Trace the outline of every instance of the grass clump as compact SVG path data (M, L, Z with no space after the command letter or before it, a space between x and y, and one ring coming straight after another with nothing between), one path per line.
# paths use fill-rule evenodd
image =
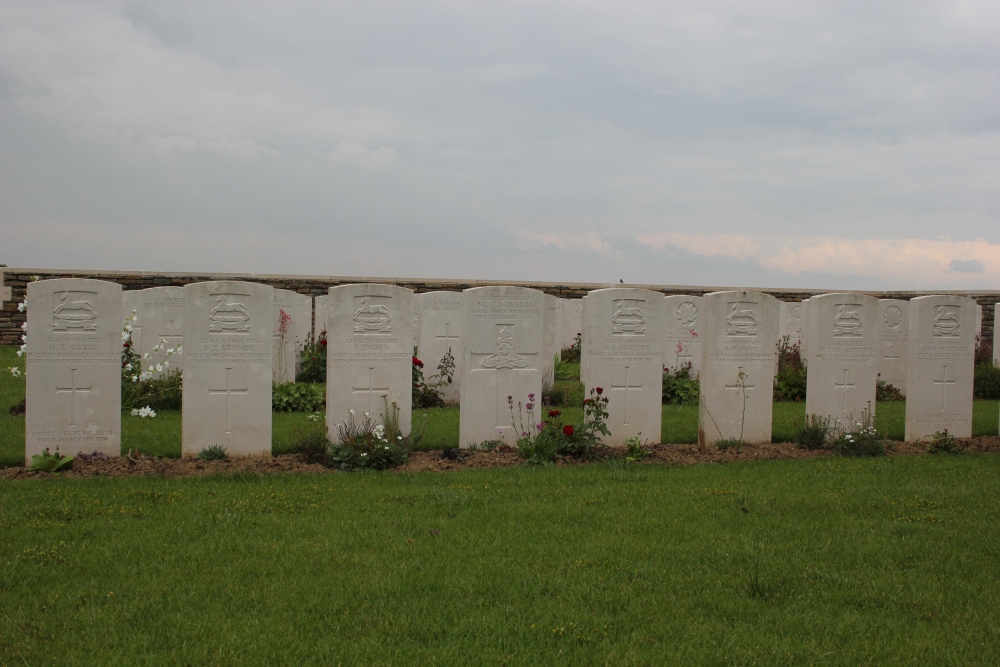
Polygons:
M203 449L198 453L198 458L207 461L221 461L229 459L228 451L226 447L216 444Z
M801 448L807 450L816 450L823 449L827 444L828 439L831 432L831 421L829 417L822 417L813 414L805 417L804 424L797 432L794 439L795 443Z
M737 451L742 451L746 444L741 438L724 438L715 441L715 446L722 451L733 449Z

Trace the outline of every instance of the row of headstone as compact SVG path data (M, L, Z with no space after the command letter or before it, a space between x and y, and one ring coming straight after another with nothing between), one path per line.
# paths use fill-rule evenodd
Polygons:
M320 318L328 325L327 422L331 437L352 414L378 415L395 403L402 433L409 434L411 410L411 364L414 312L422 323L416 341L435 357L450 349L456 359L461 445L495 439L513 444L528 423L528 409L540 420L542 384L562 333L550 325L560 306L538 290L516 287L491 287L418 295L405 288L376 284L334 286L321 300ZM752 292L718 292L699 297L668 297L642 289L612 288L590 292L581 304L584 382L588 391L598 389L609 398L609 444L622 444L630 437L659 440L664 331L682 331L671 340L684 346L698 344L702 396L698 439L706 445L727 437L762 443L770 440L773 354L782 332L781 303L769 295ZM917 440L945 429L956 436L971 436L972 377L977 307L972 299L948 296L919 297L908 302L882 302L864 295L846 293L815 296L802 306L808 365L807 412L845 421L873 408L880 347L891 341L908 352L906 440ZM140 291L124 309L140 314L132 335L145 350L160 341L185 345L183 383L183 453L190 456L211 445L224 445L232 454L257 455L271 451L271 391L276 357L276 311L308 323L307 301L281 300L272 287L253 283L219 281ZM119 284L66 278L29 284L26 457L57 445L65 453L97 450L116 455L120 450L120 372L123 295ZM284 334L304 337L306 329L288 327Z

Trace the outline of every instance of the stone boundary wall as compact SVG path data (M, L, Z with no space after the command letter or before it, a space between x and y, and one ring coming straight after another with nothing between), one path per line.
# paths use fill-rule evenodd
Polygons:
M345 284L367 282L397 285L421 292L441 290L460 291L467 288L494 285L510 285L534 288L558 297L579 298L594 289L624 286L658 291L666 295L683 294L698 296L714 291L746 289L770 294L782 301L799 301L814 295L845 290L763 288L739 286L703 286L584 283L566 283L496 280L457 280L409 278L212 273L177 273L39 268L1 268L0 273L0 345L19 345L25 314L17 311L17 304L23 300L27 283L36 275L41 279L70 278L90 278L120 283L125 291L160 286L182 286L189 283L219 280L237 280L260 283L316 297L327 294L329 287ZM995 304L1000 300L1000 291L882 291L848 290L871 295L877 298L907 299L934 294L967 296L975 299L983 307L982 340L992 343Z

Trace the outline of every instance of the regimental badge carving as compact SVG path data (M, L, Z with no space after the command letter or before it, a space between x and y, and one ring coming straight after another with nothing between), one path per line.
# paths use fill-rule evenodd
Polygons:
M500 328L497 343L497 348L496 352L484 358L480 364L485 368L494 369L509 368L507 369L520 368L525 368L528 364L528 360L515 352L512 326L505 325Z
M692 302L684 302L679 304L675 312L676 319L682 327L690 327L696 323L698 316L698 310L696 305Z
M898 329L902 322L902 311L898 306L890 305L885 310L883 314L883 322L887 328L894 330Z
M758 333L758 320L754 309L758 304L750 302L729 302L729 313L727 317L727 336L756 336Z
M235 295L225 294L213 294L212 297L215 301L215 305L209 312L209 333L250 333L250 315L244 304L230 300Z
M387 307L374 301L378 297L368 296L355 297L356 309L353 318L354 322L353 329L355 334L392 333L391 323L392 318Z
M613 303L613 313L611 319L613 335L642 335L645 331L645 320L643 312L639 306L645 302L641 300L620 299Z
M793 321L797 321L801 320L802 314L802 306L798 304L792 306L789 310L790 316Z
M952 305L940 305L935 308L935 316L933 320L933 337L960 337L960 306Z
M863 334L863 324L862 317L859 311L862 307L861 304L851 303L842 303L840 304L835 304L835 313L833 323L833 336L837 338L846 337L861 337Z
M97 331L97 315L91 300L96 298L96 292L65 291L54 293L53 326L53 331L68 332L83 332L92 333Z

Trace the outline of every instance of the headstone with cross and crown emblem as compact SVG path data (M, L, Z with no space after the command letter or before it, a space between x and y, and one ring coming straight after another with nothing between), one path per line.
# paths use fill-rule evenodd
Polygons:
M702 361L700 384L699 445L704 449L722 439L739 439L748 443L765 443L771 440L772 418L772 384L775 346L779 337L779 301L770 295L747 291L725 291L706 294L703 298Z
M644 441L659 443L661 434L663 338L665 329L666 305L662 293L637 288L607 288L588 292L583 327L583 355L587 360L588 371L585 388L587 396L598 389L609 400L606 424L611 434L602 440L606 445L623 446L629 437L637 436Z
M806 324L806 336L808 340L806 414L837 420L842 424L858 423L866 410L874 416L877 375L878 341L878 300L873 297L857 293L832 293L811 297Z
M143 370L151 372L154 378L159 378L169 373L183 371L184 351L176 352L183 345L184 327L184 288L179 286L162 286L138 290L138 312L143 334L136 349L142 357Z
M399 410L399 427L404 437L409 436L411 425L412 388L412 355L413 292L409 289L391 285L362 283L331 287L326 305L326 321L329 327L327 342L327 429L332 440L338 441L338 425L353 418L361 423L364 413L369 413L378 421L385 411L395 405Z
M891 385L905 395L909 331L909 301L898 299L880 299L878 303L877 324L879 332L877 365L878 379Z
M312 328L312 297L285 289L274 289L273 321L272 370L274 383L282 383L295 382L298 357L304 345L309 341Z
M507 444L515 444L522 424L528 428L527 404L533 405L536 423L540 422L544 347L543 325L544 313L544 293L534 289L510 286L490 286L463 290L463 371L461 381L460 443L463 447L490 440L500 440ZM513 418L508 407L508 396L515 406ZM520 416L517 405L522 405Z
M269 455L271 451L272 415L273 288L263 284L235 281L214 281L188 284L184 288L184 358L182 409L182 456L196 456L201 450L216 445L225 447L230 455L245 456Z
M925 439L945 430L954 437L972 437L972 424L976 302L970 298L957 296L926 296L910 299L908 364L906 392L905 440L911 442Z
M425 379L439 373L439 367L447 354L450 354L455 365L451 384L442 385L439 389L448 403L458 403L460 398L462 350L462 333L463 321L461 292L433 291L414 295L414 311L418 316L417 355L424 364L423 370Z
M26 371L25 463L29 464L32 456L48 449L52 454L58 449L62 456L99 451L111 456L121 455L121 413L122 287L115 283L85 279L58 279L32 282L27 284Z
M673 372L683 368L687 368L691 378L698 378L701 366L701 323L702 297L683 295L671 295L663 297L666 310L665 343L663 366Z

